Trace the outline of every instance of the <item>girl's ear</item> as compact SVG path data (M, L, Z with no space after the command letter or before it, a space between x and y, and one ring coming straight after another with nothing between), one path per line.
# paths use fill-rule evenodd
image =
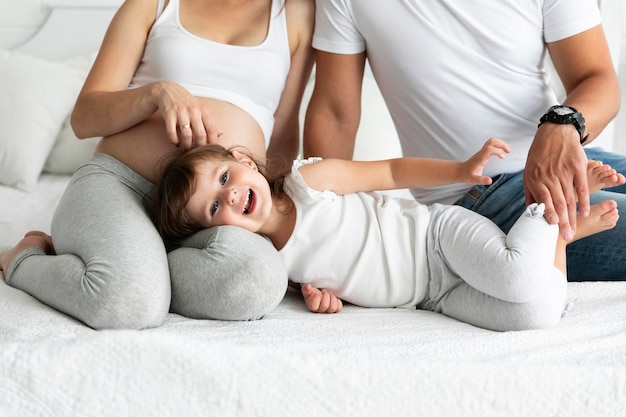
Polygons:
M231 152L232 157L237 161L252 168L253 170L258 171L258 167L256 163L247 155L234 149Z

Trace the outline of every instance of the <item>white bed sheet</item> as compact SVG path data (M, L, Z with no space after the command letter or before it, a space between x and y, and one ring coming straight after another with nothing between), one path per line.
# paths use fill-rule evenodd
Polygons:
M626 408L626 286L619 283L586 283L568 284L574 306L556 329L502 333L482 330L435 313L401 309L365 309L349 305L338 315L320 315L307 312L297 293L290 291L276 310L263 320L247 322L193 320L170 314L162 327L143 331L94 331L23 293L0 282L0 416L328 416L380 416L421 415L448 416L625 416Z
M13 246L22 238L25 233L31 230L41 230L49 234L53 210L57 205L63 192L70 180L70 176L60 175L43 174L39 179L36 189L30 192L21 191L15 188L0 185L0 248Z

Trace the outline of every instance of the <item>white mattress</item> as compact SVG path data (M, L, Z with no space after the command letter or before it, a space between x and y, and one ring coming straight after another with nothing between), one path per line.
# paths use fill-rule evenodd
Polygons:
M162 328L140 331L94 331L0 281L0 415L5 416L303 416L375 416L398 415L471 416L626 416L626 287L621 283L588 283L568 284L574 306L556 329L502 333L479 329L434 313L400 309L366 309L348 305L338 315L319 315L308 312L296 292L290 292L276 310L263 320L247 322L191 320L170 313Z

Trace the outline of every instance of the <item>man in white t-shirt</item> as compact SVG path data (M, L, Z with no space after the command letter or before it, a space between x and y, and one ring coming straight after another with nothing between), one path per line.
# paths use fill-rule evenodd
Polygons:
M307 113L304 138L305 156L352 158L356 133L360 121L361 91L366 56L396 126L404 155L457 160L467 160L488 137L501 137L513 147L506 159L490 162L485 171L495 179L493 185L470 188L463 184L412 191L415 198L426 204L437 202L462 205L490 218L506 232L530 202L545 202L548 222L559 225L563 238L570 239L576 226L576 200L582 216L589 213L590 203L613 198L626 213L626 185L588 195L586 178L587 158L600 160L611 165L620 172L626 172L626 157L583 146L591 143L617 113L620 102L619 85L606 42L596 0L527 0L516 2L493 0L462 1L458 0L316 0L316 29L313 45L317 51L316 84ZM568 276L575 281L593 279L607 280L626 279L626 220L621 220L613 230L568 245ZM558 102L543 65L547 50L568 94L563 104Z

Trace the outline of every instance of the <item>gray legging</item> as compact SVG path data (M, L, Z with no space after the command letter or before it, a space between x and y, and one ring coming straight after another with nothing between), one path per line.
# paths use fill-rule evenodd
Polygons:
M435 204L431 208L431 219L427 236L427 250L430 276L428 296L417 308L436 311L483 328L503 331L550 327L557 324L564 310L566 302L567 282L565 275L554 266L558 227L547 223L543 216L543 206L530 205L506 235L491 221L462 207Z
M76 171L53 217L52 234L56 255L45 255L41 249L33 247L19 253L6 272L6 281L12 286L23 290L56 309L76 318L94 328L142 328L158 326L162 323L171 305L171 311L191 317L228 320L245 320L262 318L281 301L287 286L287 274L278 253L269 242L260 236L242 229L227 226L203 231L184 242L183 246L167 254L163 243L147 213L148 196L153 184L117 160L105 154L95 154L92 160Z

